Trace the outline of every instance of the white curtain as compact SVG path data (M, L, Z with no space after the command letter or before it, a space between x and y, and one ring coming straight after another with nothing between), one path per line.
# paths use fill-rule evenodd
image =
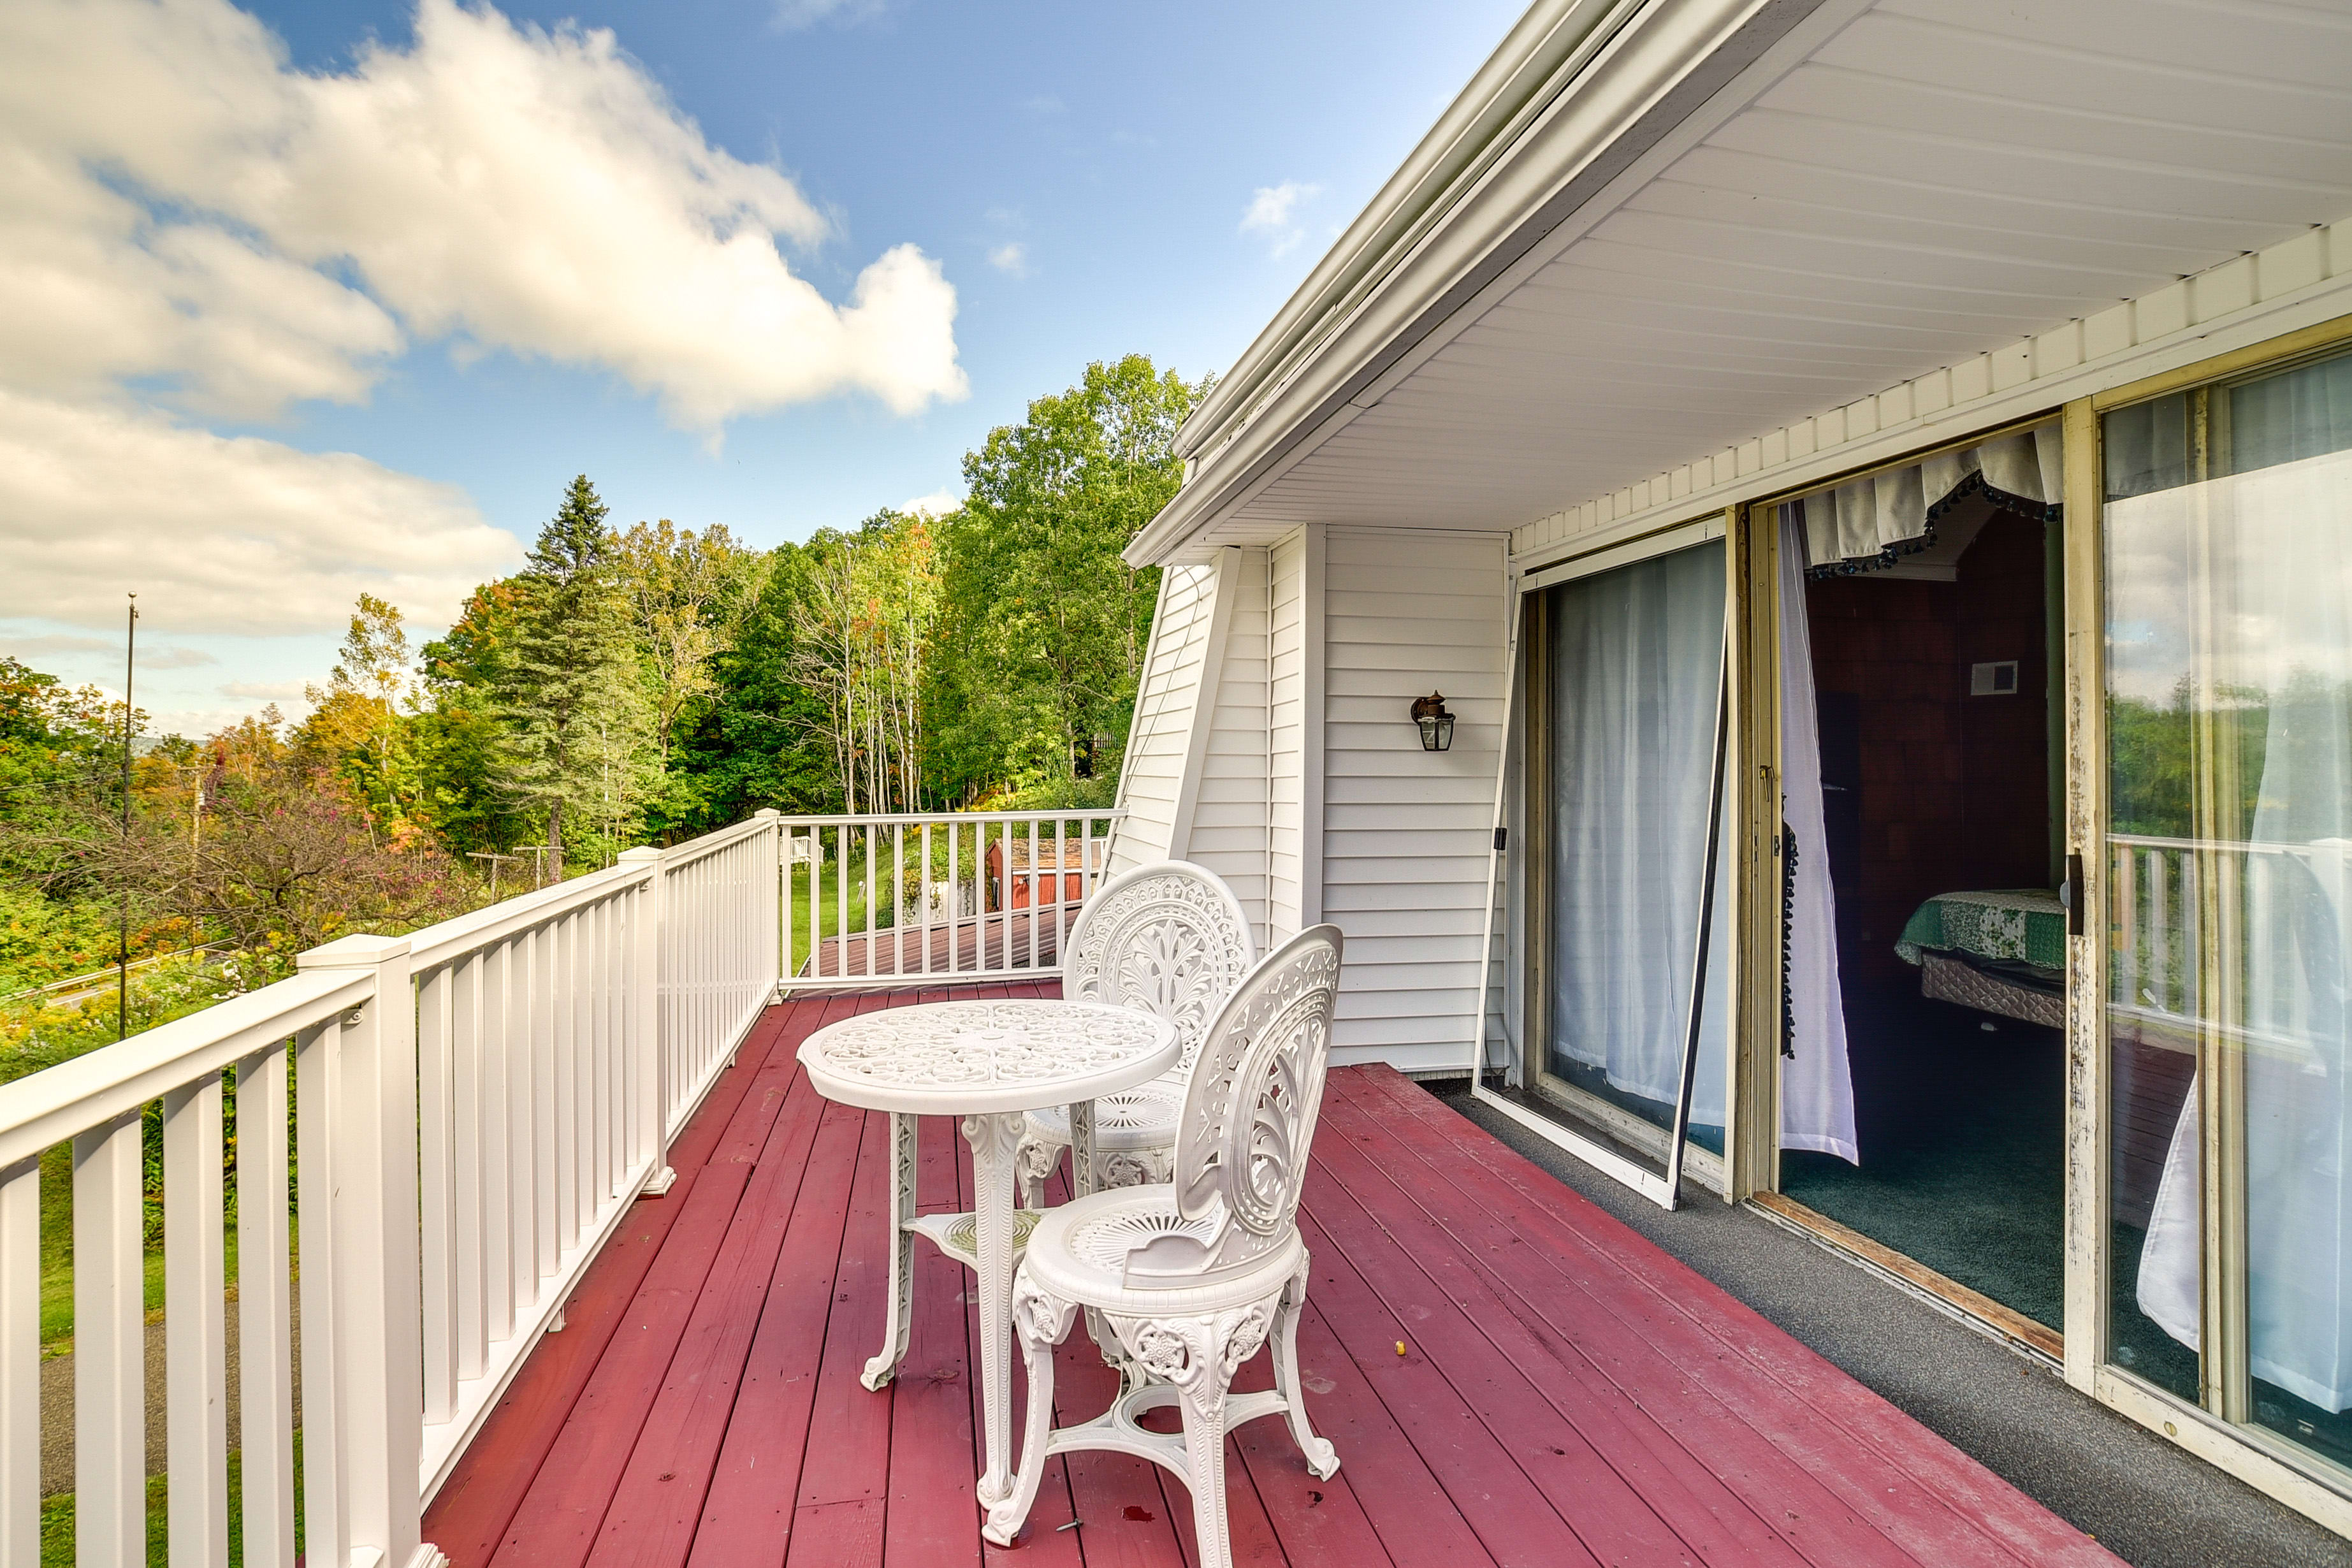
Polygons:
M1817 569L1857 571L1895 564L1904 553L1925 546L1931 523L1953 500L1979 489L2019 510L2035 512L2057 506L2063 499L2063 444L2058 425L2051 424L1874 474L1801 499L1809 526L1810 564Z
M2175 613L2142 616L2149 624L2187 628L2200 622L2190 594L2210 595L2201 620L2214 629L2185 665L2201 693L2234 691L2265 712L2262 773L2243 860L2243 929L2234 954L2245 1026L2249 1346L2253 1374L2331 1412L2352 1407L2352 452L2339 451L2210 481L2110 501L2106 524L2115 541L2196 539L2196 508L2206 508L2204 561L2167 572L2185 552L2147 550L2147 583L2132 582L2133 552L2111 550L2126 574L2116 594L2136 614L2170 604ZM2144 1247L2137 1291L2141 1310L2186 1345L2199 1345L2199 1119L2194 1087L2168 1154ZM2241 448L2258 434L2257 408L2237 410Z
M1559 592L1552 614L1549 707L1553 730L1553 1038L1554 1056L1602 1071L1612 1089L1671 1107L1679 1088L1696 952L1725 627L1725 559L1719 541L1571 583ZM1692 1123L1720 1126L1724 1120L1726 943L1712 943L1700 1057L1693 1085ZM1716 930L1721 932L1732 879L1727 866L1718 868Z
M1858 1164L1852 1083L1836 950L1834 898L1826 846L1815 687L1807 615L1805 530L1795 505L1780 507L1780 574L1783 811L1798 847L1788 963L1793 1058L1781 1065L1781 1147L1829 1152Z

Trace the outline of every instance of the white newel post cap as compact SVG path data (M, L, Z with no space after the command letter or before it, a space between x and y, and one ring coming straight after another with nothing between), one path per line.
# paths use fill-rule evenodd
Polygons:
M638 847L621 852L616 858L616 864L635 865L658 862L662 857L662 852L658 847Z
M777 808L761 808L753 813L754 820L775 819L782 816Z
M376 967L388 961L408 955L412 946L407 937L357 934L341 938L297 954L298 970L328 970Z

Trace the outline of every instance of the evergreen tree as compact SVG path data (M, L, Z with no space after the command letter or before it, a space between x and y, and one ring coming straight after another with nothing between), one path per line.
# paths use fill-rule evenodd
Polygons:
M678 832L696 833L726 825L763 805L801 812L839 809L822 698L793 674L798 657L797 628L813 585L814 564L807 547L786 542L768 555L758 591L730 630L727 647L712 660L719 689L711 705L677 742L673 763L699 781L698 816L678 824Z
M496 675L509 791L544 818L550 875L562 879L568 846L598 840L612 848L634 828L643 803L658 777L651 721L629 607L617 578L618 543L604 521L608 511L585 475L580 475L530 551L510 653Z

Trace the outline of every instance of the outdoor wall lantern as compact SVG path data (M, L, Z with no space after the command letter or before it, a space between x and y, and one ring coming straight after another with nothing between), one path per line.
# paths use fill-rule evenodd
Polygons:
M1412 705L1412 716L1419 726L1423 750L1431 752L1444 752L1450 749L1455 724L1455 716L1444 709L1443 694L1433 692L1429 697L1416 699Z

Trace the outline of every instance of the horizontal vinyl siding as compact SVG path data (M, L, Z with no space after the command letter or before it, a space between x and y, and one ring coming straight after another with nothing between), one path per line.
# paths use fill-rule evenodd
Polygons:
M1136 714L1120 782L1120 801L1129 812L1118 831L1109 868L1113 874L1167 857L1172 838L1191 731L1203 676L1213 609L1215 569L1213 565L1189 565L1166 568L1139 688Z
M1405 1068L1450 1068L1466 1063L1473 1031L1495 781L1504 714L1506 566L1502 537L1330 527L1326 533L1322 913L1349 935L1335 1037L1335 1061L1385 1059ZM1450 752L1423 752L1409 712L1412 700L1438 689L1458 722Z
M1263 947L1266 939L1267 752L1267 552L1262 548L1239 549L1232 578L1234 595L1220 667L1216 672L1199 790L1185 857L1216 873L1233 889L1251 921L1253 936Z

